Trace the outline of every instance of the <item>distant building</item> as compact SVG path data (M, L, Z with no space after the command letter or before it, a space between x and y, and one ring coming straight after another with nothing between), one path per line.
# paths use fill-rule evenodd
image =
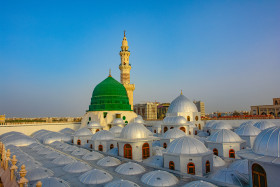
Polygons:
M251 115L269 115L269 114L274 116L276 117L280 117L280 98L273 98L273 105L265 105L251 106Z
M157 119L164 119L166 116L167 110L168 112L168 108L170 105L170 103L162 103L158 105L157 108Z
M137 114L142 116L144 120L156 120L157 118L157 107L159 103L157 102L149 102L142 104L138 104L134 105L134 112Z
M204 102L200 101L193 101L196 106L198 110L198 112L200 112L202 117L205 117L205 107Z
M5 115L0 115L0 123L5 123Z

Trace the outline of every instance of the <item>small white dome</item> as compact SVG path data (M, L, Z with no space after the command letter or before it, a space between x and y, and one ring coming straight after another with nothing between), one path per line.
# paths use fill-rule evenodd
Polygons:
M220 130L219 130L209 136L206 140L207 141L212 142L223 143L237 142L241 142L245 141L243 140L234 132L230 130L224 129Z
M63 154L61 154L57 152L54 151L50 153L45 156L45 158L50 159L54 159L62 155Z
M119 159L112 157L108 156L103 158L97 162L97 165L102 166L115 166L121 164L121 161Z
M260 121L255 123L254 126L260 129L260 130L264 130L268 128L276 126L275 125L275 124L267 120L265 121Z
M42 184L43 187L70 187L70 185L65 181L59 178L53 177L48 177L40 180ZM36 184L34 184L33 187L36 187Z
M130 181L126 180L118 180L111 182L105 185L104 187L140 187L140 186Z
M87 123L87 128L91 129L94 128L102 128L102 127L99 122L95 121L91 121L91 123L90 121L88 125Z
M231 169L224 168L220 170L219 170L215 173L212 175L211 179L215 181L221 182L233 185L244 187L248 185L248 178L247 178L241 174Z
M68 156L62 155L58 157L51 162L57 165L64 165L69 164L77 161Z
M74 136L88 136L93 135L91 131L86 127L79 129L74 133Z
M78 147L70 145L66 146L68 147L63 148L63 151L68 152L72 152L80 148L78 148Z
M95 169L88 171L79 177L80 182L82 182L84 184L101 184L111 181L113 178L110 174L104 171L96 169Z
M184 187L217 187L217 186L211 183L205 181L199 180L200 181L195 181L185 184L187 185L181 186Z
M207 132L202 131L198 133L197 136L201 137L205 137L209 136Z
M11 145L18 146L27 146L31 144L36 143L36 140L30 137L23 134L19 134L15 133L16 134L11 134L6 136L2 138L1 139L2 143L6 145L5 146Z
M45 148L43 149L38 151L37 153L41 155L46 155L53 152L53 151L47 148Z
M164 166L163 163L163 156L155 155L157 156L153 156L148 158L144 160L143 159L143 163L145 163L151 166L159 167L163 167Z
M58 132L65 134L73 134L76 132L72 129L68 128L65 128L61 130Z
M253 149L252 149L255 153L268 156L276 157L280 157L280 127L274 127L263 130L258 136L257 136L254 142Z
M90 152L88 153L82 157L82 159L87 160L96 160L100 159L104 157L103 155L97 152Z
M120 137L120 138L125 139L140 139L147 138L149 137L148 130L144 125L136 123L130 123L124 127L121 132Z
M232 129L232 126L229 124L225 122L224 122L220 121L222 122L217 122L212 125L211 128L211 129L216 130L224 129L228 129L228 130Z
M178 179L172 174L165 171L158 170L156 171L152 171L145 174L141 177L141 181L145 184L152 186L172 186L178 183Z
M106 130L102 130L97 132L91 137L91 140L110 140L114 139L114 134L111 132Z
M22 165L25 165L25 169L28 171L32 170L32 169L41 167L43 165L41 163L33 160L30 160L23 162L19 164L18 163L18 168L21 168Z
M248 125L254 125L255 122L253 121L246 121L242 123L241 123L239 127L240 127Z
M115 170L117 173L125 175L135 175L140 174L144 172L145 172L145 168L138 164L132 162L128 162L126 163L125 163L117 167Z
M213 124L217 122L215 121L207 121L205 125L205 128L211 128L213 126L211 125L215 125Z
M114 125L123 125L126 123L122 120L124 119L119 118L115 118L112 123Z
M54 173L50 170L46 168L41 168L41 167L39 168L35 168L31 170L28 171L25 177L30 181L34 181L42 179L48 177L53 176Z
M89 153L89 151L85 149L81 148L74 150L71 154L71 155L80 156L84 155L88 153Z
M176 128L168 130L163 134L162 138L165 139L172 139L179 138L187 135L183 132L183 131Z
M92 167L89 165L83 162L77 161L78 162L74 162L67 165L63 167L63 170L70 173L79 173L87 171L91 169Z
M61 149L63 149L69 145L65 143L60 143L62 144L58 144L56 147L56 148Z
M143 124L144 124L144 120L141 118L138 117L134 118L133 122L134 120L134 123Z
M181 113L194 112L198 112L197 108L193 102L188 99L188 98L181 94L181 95L174 99L171 103L168 109L167 113Z
M115 126L113 127L109 130L109 131L114 134L120 134L123 128L119 126Z
M236 160L231 164L230 164L229 168L243 174L248 175L249 175L248 167L249 163L248 165L248 160L246 159L242 159L240 160Z
M214 167L218 167L225 166L226 162L221 158L219 156L213 155L213 165Z
M168 116L164 118L163 121L164 124L177 125L185 125L189 122L182 116Z
M240 136L257 136L261 131L261 130L254 126L249 124L241 126L238 128L234 131L234 132Z
M180 138L178 138L174 140L168 145L167 149L167 153L178 154L195 154L208 153L210 152L205 146L202 142L194 138L186 136Z

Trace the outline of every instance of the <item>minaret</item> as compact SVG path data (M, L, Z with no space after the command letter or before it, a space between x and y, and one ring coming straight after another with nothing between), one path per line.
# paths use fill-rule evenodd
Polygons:
M128 95L129 101L130 106L131 104L131 108L133 111L133 92L135 89L135 84L130 84L130 74L131 66L129 63L130 50L129 52L128 49L128 43L126 38L125 31L124 32L124 37L123 39L120 54L119 52L121 59L121 63L119 66L120 72L121 70L120 78L121 82L124 86L126 89Z

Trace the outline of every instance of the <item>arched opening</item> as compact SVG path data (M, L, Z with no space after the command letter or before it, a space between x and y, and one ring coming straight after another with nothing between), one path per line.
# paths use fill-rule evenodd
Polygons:
M210 163L208 159L206 162L206 173L209 173L210 171Z
M170 161L169 164L169 169L171 170L175 170L175 165L173 161Z
M261 166L258 164L253 164L252 167L252 175L253 187L267 187L267 182L266 173L262 166Z
M278 114L278 117L280 117L280 111Z
M278 101L276 99L275 104L276 105L278 105Z
M154 130L154 133L156 133L156 130Z
M72 142L73 145L74 141L73 138L71 142Z
M186 131L185 127L180 127L180 131L181 129L183 132L187 132Z
M270 116L271 115L275 116L274 112L270 112Z
M198 125L199 130L201 130L201 124Z
M81 140L79 138L77 141L77 145L81 145Z
M124 157L130 159L132 159L132 148L130 144L125 144L124 147Z
M98 129L96 129L96 132L101 131Z
M119 144L117 142L118 154L119 156Z
M170 129L173 129L175 127L170 127Z
M268 115L264 112L263 111L261 115Z
M189 131L189 135L191 135L191 131Z
M89 140L87 140L87 143L89 143Z
M113 149L114 148L114 144L111 144L110 147L110 149Z
M218 156L218 151L215 147L213 150L213 154L217 156Z
M99 145L98 148L99 151L103 151L103 145Z
M196 115L195 120L198 121L198 116L197 117Z
M146 159L147 158L150 156L150 151L149 144L148 143L144 143L142 147L142 159Z
M194 163L190 162L189 164L188 162L187 169L188 174L196 175L195 174L195 167Z
M93 145L91 143L90 148L93 149Z
M229 152L229 158L235 158L235 151L232 149L230 149Z
M197 135L197 130L195 130L195 135Z
M167 144L165 143L163 143L163 148L167 149L165 148L167 148Z
M187 121L190 121L190 116L187 116Z
M164 127L164 133L169 129L166 127Z

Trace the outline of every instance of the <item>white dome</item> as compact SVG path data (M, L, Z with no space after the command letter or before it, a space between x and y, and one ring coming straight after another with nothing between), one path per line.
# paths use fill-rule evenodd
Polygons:
M149 134L147 132L148 130L144 125L136 123L130 123L124 127L121 132L120 137L120 138L125 139L139 139L148 138L149 136Z
M32 169L41 167L43 165L41 163L33 160L30 160L23 162L17 165L20 166L17 168L21 168L22 165L25 165L25 168L27 171L32 170Z
M213 126L211 125L215 125L213 124L217 122L215 121L207 121L206 125L205 123L205 128L211 128Z
M88 171L79 177L80 182L82 182L84 184L100 184L108 182L112 180L113 178L110 174L104 171L96 169L94 169L89 171Z
M212 124L211 129L217 130L224 129L228 129L228 130L232 129L232 126L229 124L225 122L221 122L223 121L219 122L213 123L213 126Z
M249 181L248 182L248 178L247 178L241 174L231 169L224 168L220 170L219 170L215 173L212 175L211 179L215 181L221 182L229 184L244 187L242 186L247 186Z
M53 177L48 177L40 180L42 184L43 187L70 187L70 185L65 181L59 178ZM36 184L34 184L33 187L36 187Z
M253 149L252 149L255 153L268 156L276 157L280 157L280 127L274 127L263 130L258 136L257 136L254 142Z
M121 161L119 159L112 157L108 156L103 158L97 162L97 165L102 166L115 166L121 164Z
M114 125L122 125L126 123L122 120L124 119L119 118L115 118L112 123Z
M109 130L109 131L114 134L120 134L123 128L119 126L115 126L113 127Z
M255 122L253 121L246 121L242 123L241 123L239 127L240 127L248 125L254 125Z
M73 134L76 132L72 129L68 128L65 128L61 130L58 132L65 134Z
M58 157L51 162L57 165L64 165L75 162L77 161L68 156L66 156L62 155Z
M88 128L84 127L85 128L78 129L74 134L74 136L89 136L94 135L92 133Z
M162 138L165 139L172 139L179 138L187 135L183 132L183 131L176 128L168 130L163 134Z
M165 171L158 170L156 171L152 171L145 174L141 177L141 181L145 184L152 186L170 186L174 185L178 183L178 179L172 174Z
M30 145L37 142L36 141L36 140L30 137L23 134L19 134L15 133L17 134L11 134L6 136L2 138L1 139L2 143L6 145L5 146L11 145L18 146L26 146Z
M106 130L102 130L97 132L91 137L91 140L110 140L114 139L114 134L111 132Z
M59 143L56 147L56 148L61 149L63 149L69 145L70 144L62 143L60 145Z
M240 142L244 142L244 140L243 140L234 132L230 130L224 129L221 130L219 130L209 136L206 140L207 141L221 143Z
M181 113L194 112L198 112L197 108L193 102L188 99L188 98L183 95L181 95L179 96L172 101L168 109L167 113Z
M63 154L61 154L57 152L54 151L50 153L45 156L45 158L50 159L54 159L62 155Z
M201 137L205 137L209 136L207 132L201 131L199 132L198 132L197 136Z
M97 152L90 152L88 153L82 157L82 159L87 160L96 160L100 159L104 157L103 155Z
M91 121L91 123L90 121L88 125L87 123L87 128L91 129L94 128L102 128L102 127L99 122L95 121Z
M134 123L144 124L144 120L142 118L138 117L134 118L133 122L134 120Z
M267 120L268 121L260 121L255 123L254 126L260 129L260 130L264 130L268 128L276 126L275 125L275 124Z
M126 180L118 180L111 182L105 185L105 187L140 187L140 186L130 181Z
M246 159L242 159L240 160L236 160L231 164L230 164L229 168L243 174L248 175L249 175L248 167L249 163L248 165L248 160Z
M81 148L74 150L71 154L71 155L80 156L84 155L88 153L89 153L89 151L85 149Z
M53 152L53 151L47 148L45 148L43 149L38 151L37 153L41 155L46 155Z
M178 154L197 154L206 153L210 152L205 146L203 143L196 139L191 137L183 136L185 137L178 138L174 140L168 145L167 149L167 153Z
M31 170L28 171L25 177L30 181L34 181L42 179L48 177L53 176L54 173L50 170L46 168L41 168L41 167L39 168L35 168Z
M235 133L239 135L240 136L257 136L261 131L261 130L254 126L249 124L241 126L235 130Z
M70 173L79 173L87 171L91 169L92 167L89 165L83 162L77 161L78 162L74 162L67 165L63 167L63 170Z
M163 163L163 156L155 155L157 156L153 156L148 158L144 160L143 159L143 163L145 163L151 166L159 167L163 167L164 166Z
M218 156L214 155L213 156L213 166L216 167L220 167L225 165L226 163L223 159Z
M181 186L184 187L217 187L217 186L211 183L205 181L199 180L200 181L195 181L185 184L187 185Z
M177 125L185 125L189 122L182 116L168 116L164 118L163 121L164 124Z
M63 151L68 152L72 152L80 148L78 148L78 147L70 145L66 146L64 149L63 147Z
M145 172L145 168L138 164L132 162L128 162L126 163L125 163L119 166L115 169L116 172L123 175L135 175L140 174L144 172Z

